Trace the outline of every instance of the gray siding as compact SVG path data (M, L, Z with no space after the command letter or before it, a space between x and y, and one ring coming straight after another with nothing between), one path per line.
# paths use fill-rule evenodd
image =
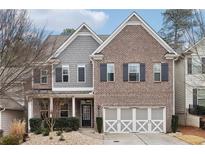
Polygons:
M8 134L13 120L16 119L23 119L23 111L7 110L6 110L2 112L1 115L1 125L4 132L4 135Z
M185 125L185 114L186 110L185 105L185 63L184 59L182 59L176 62L175 63L175 104L176 114L179 115L179 122L181 125Z
M53 87L56 88L65 88L84 87L92 87L93 85L93 80L92 82L93 77L92 62L91 64L90 59L89 57L99 45L91 36L79 36L59 55L58 59L59 58L61 62L60 64L54 66L53 83ZM69 75L70 75L69 82L63 83L56 83L55 80L55 68L61 65L69 65L69 70L70 68ZM80 64L85 64L85 73L86 75L85 82L80 82L79 84L77 77L77 65Z

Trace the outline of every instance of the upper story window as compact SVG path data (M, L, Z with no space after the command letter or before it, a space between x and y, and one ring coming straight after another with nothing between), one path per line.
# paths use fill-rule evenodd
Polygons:
M154 75L154 81L161 81L161 63L156 63L153 65Z
M85 82L85 65L78 65L78 76L77 74L78 78L78 82Z
M114 64L107 64L107 81L114 81Z
M110 63L106 64L100 64L100 81L107 81L105 82L110 81L114 81L115 76L114 65L113 63Z
M60 67L57 67L55 73L56 71L56 82L68 82L69 80L69 66L64 66Z
M197 55L198 56L192 56L192 59L191 57L187 58L187 74L205 74L205 57L201 57Z
M129 81L140 81L140 64L138 63L132 63L128 64L128 73L129 79L128 77Z
M48 70L45 70L41 69L40 78L40 83L45 84L49 83L48 82Z
M153 77L155 82L168 81L169 75L169 70L168 63L154 63L153 66Z

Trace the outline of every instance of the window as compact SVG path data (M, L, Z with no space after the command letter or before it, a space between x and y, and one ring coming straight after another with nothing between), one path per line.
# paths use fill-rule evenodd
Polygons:
M114 64L107 64L107 81L114 81Z
M63 66L62 69L62 81L64 82L68 82L68 73L69 67L67 66Z
M85 82L85 65L78 65L78 82Z
M202 72L202 64L200 58L197 56L193 56L192 61L192 68L193 74L201 74Z
M40 82L44 84L46 84L48 81L48 70L41 70L40 78Z
M128 77L129 81L140 81L140 64L136 63L131 63L133 64L128 64Z
M161 63L156 63L153 65L154 75L154 81L161 81Z
M60 117L68 117L68 103L64 103L60 105Z
M201 106L205 106L205 89L197 89L197 93L198 105Z
M49 116L48 115L49 104L48 100L42 100L39 104L40 111L40 115L42 119L44 119Z

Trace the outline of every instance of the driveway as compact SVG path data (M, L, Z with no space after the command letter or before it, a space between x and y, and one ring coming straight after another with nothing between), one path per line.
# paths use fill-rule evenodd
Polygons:
M130 133L128 134L105 134L104 139L104 144L107 145L185 145L189 143L187 143L182 141L174 137L170 136L166 134L138 134Z

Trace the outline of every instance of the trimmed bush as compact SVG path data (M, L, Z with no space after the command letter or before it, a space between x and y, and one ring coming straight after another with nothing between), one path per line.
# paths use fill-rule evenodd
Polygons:
M176 132L178 128L178 116L176 115L172 115L172 119L171 124L172 132L175 133L176 133Z
M56 118L55 124L54 126L54 130L58 130L56 131L62 130L66 128L70 128L74 131L77 131L79 128L79 119L75 117L70 117L68 118ZM39 134L41 133L41 129L40 131L42 124L42 119L38 118L34 118L30 119L30 124L31 132L33 132ZM48 128L48 127L45 121L43 123L44 128Z
M1 128L0 130L0 138L3 137L3 132L4 132Z
M96 117L96 120L98 133L102 133L103 121L102 117Z
M49 129L45 128L47 129L43 129L42 131L42 135L45 136L49 136L49 132L50 134Z
M64 132L60 131L57 131L56 134L58 136L59 136Z
M19 145L23 139L20 137L18 136L8 135L1 138L1 144L4 145Z
M37 129L34 131L35 132L33 133L37 135L42 133L42 131L41 127Z
M40 127L41 129L42 119L40 118L33 118L29 120L30 126L30 131L33 132L37 132L35 131L39 132Z
M63 129L65 132L71 132L72 130L72 129L68 127Z

